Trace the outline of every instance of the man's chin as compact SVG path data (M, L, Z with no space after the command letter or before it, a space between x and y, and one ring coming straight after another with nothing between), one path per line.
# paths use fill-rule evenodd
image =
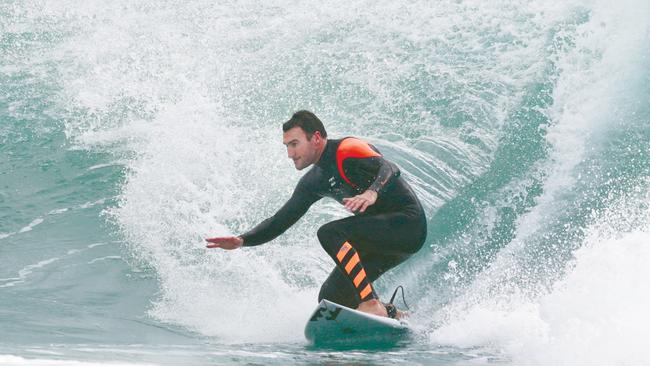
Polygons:
M305 165L306 164L301 164L297 162L294 162L294 165L297 171L298 169L299 171L304 169L309 166L309 164Z

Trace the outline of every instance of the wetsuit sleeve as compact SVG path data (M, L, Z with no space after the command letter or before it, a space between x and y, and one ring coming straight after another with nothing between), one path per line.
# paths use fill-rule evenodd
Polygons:
M372 190L378 193L378 195L382 194L389 187L390 187L397 177L399 177L401 173L397 165L381 157L370 157L368 158L354 159L361 169L368 170L377 170L376 177L367 189Z
M271 217L265 220L249 231L239 236L244 240L244 246L255 246L265 243L274 239L283 233L294 224L306 213L310 206L321 198L317 194L309 189L307 175L305 175L296 187L290 199L280 208L278 212Z
M380 194L384 192L386 188L390 186L394 181L401 173L398 167L393 163L385 159L380 157L381 158L371 158L377 160L380 165L378 173L376 178L373 182L369 187L368 190L372 190Z

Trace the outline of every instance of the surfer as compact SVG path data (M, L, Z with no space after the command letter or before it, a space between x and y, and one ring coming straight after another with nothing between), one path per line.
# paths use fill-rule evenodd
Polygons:
M358 138L328 139L323 123L310 111L297 111L283 126L283 144L298 171L314 165L299 181L290 199L271 217L265 220L246 233L236 236L208 238L207 248L220 248L228 250L259 245L272 240L284 232L302 217L313 203L324 197L334 198L355 215L325 224L318 230L317 235L321 245L337 265L320 289L319 300L325 299L361 311L381 316L400 317L394 305L381 303L372 283L385 272L403 262L422 247L426 236L426 220L424 210L412 189L400 174L399 168L393 163L384 158L374 146Z

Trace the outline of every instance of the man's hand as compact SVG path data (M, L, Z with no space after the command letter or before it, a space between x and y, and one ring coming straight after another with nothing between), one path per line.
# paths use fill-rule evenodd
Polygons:
M371 190L367 190L359 195L355 196L351 198L343 198L343 202L346 209L350 210L352 212L358 211L362 213L370 206L376 202L377 198L377 192Z
M239 248L243 245L244 241L241 237L231 236L233 237L220 237L210 238L204 239L211 244L206 245L207 248L221 248L227 250L231 250Z

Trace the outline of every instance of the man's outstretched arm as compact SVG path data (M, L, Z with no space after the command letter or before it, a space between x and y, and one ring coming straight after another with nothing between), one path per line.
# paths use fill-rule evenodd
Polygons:
M249 231L239 236L219 237L205 239L209 244L205 247L210 248L220 248L228 250L235 249L244 246L255 246L265 243L274 239L283 233L294 224L306 213L310 206L320 198L315 194L305 189L302 179L290 198L275 215L265 220Z

